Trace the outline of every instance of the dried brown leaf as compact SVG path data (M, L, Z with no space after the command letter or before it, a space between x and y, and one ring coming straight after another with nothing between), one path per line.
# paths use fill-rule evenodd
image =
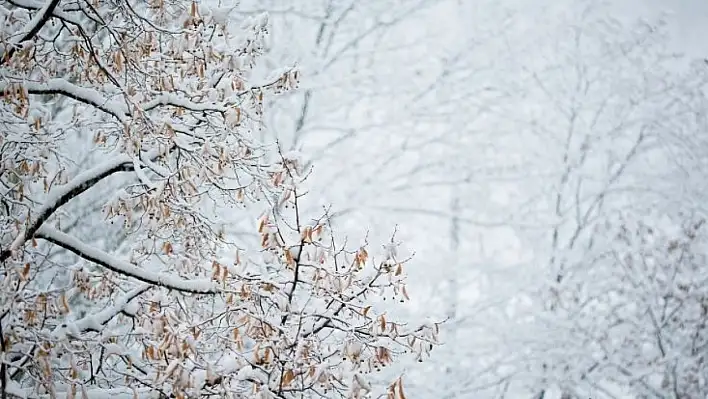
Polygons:
M282 382L282 386L286 387L295 379L295 375L293 371L289 369L287 370L286 370L283 376ZM312 372L314 375L314 368L312 368Z
M362 315L365 317L367 317L367 315L371 308L370 304L369 306L366 306L363 310Z

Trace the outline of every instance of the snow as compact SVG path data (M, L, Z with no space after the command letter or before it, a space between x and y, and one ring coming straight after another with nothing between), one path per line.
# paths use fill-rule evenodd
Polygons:
M29 396L27 394L17 382L12 380L8 380L8 384L5 390L9 395L13 395L22 399L28 398Z
M51 2L46 1L42 2L34 0L13 0L13 4L21 9L25 9L29 10L34 9L41 9ZM75 14L66 12L58 5L53 11L53 15L54 15L77 26L81 26L82 21L74 17Z
M111 343L107 343L109 344L105 344L105 356L108 357L112 355L116 355L120 356L124 354L125 352L125 348L117 344Z
M23 81L21 82L0 82L0 92L4 92L13 84L21 84L23 88L31 94L42 94L61 93L77 101L91 105L96 108L113 116L121 122L127 122L127 116L129 112L124 103L117 99L109 99L104 97L99 91L89 88L77 86L65 79L58 78L54 78L44 82Z
M132 161L135 172L139 179L147 188L152 189L156 188L155 183L151 181L142 169L138 157L133 157Z
M66 184L56 187L49 191L45 199L41 208L37 211L28 234L28 230L25 230L14 239L10 248L11 251L16 251L29 240L37 227L38 222L44 222L48 217L68 200L91 187L91 182L98 180L111 171L117 169L122 165L132 163L134 158L125 154L121 154L78 174L74 177ZM152 151L145 154L143 158L149 160L156 158L158 155L158 151Z
M44 220L62 204L70 193L90 181L96 178L107 171L113 169L130 160L127 156L113 159L95 167L90 170L81 173L75 177L68 183L51 190L48 194L43 205L36 213L33 224ZM19 249L29 238L24 231L16 237L10 248L13 251Z
M123 310L123 312L127 314L132 316L136 315L139 310L139 308L138 304L134 302L131 302L127 304Z
M160 106L164 106L169 105L195 111L210 111L225 112L228 108L217 103L203 102L196 103L180 97L173 93L165 93L143 104L143 110L148 111Z
M72 329L79 332L82 332L90 330L97 331L101 331L104 325L110 320L118 314L129 307L131 303L130 301L148 290L152 287L146 283L141 285L115 300L114 304L99 312L85 317L74 322Z
M214 7L208 8L203 5L200 7L200 11L204 14L209 14L212 18L213 22L220 25L225 26L227 25L232 14L232 12L237 8L233 6L229 7Z
M30 36L37 33L37 31L41 28L40 24L42 24L46 19L48 13L52 12L52 9L58 5L59 1L45 1L45 4L25 26L23 32L19 33L21 40L26 40L30 39ZM22 42L18 42L11 45L11 46L16 47L20 47L21 43Z
M123 275L137 279L144 282L184 292L208 294L213 294L218 292L218 287L214 282L209 279L187 280L182 279L172 274L166 273L157 273L146 270L130 263L116 258L109 254L86 244L75 238L49 226L42 226L38 231L37 235L69 250L84 258Z
M588 156L587 167L572 151L569 164L575 168L565 188L556 189L556 163L568 120L555 107L591 107L580 111L572 127L591 136L608 128L601 119L596 129L585 129L595 105L609 96L608 107L623 112L624 81L642 79L644 70L658 67L656 59L636 59L639 68L604 69L613 60L595 59L592 44L566 53L573 42L531 18L524 22L524 10L502 1L513 15L496 18L494 1L471 6L446 2L443 13L428 12L440 4L415 10L419 16L410 21L396 19L404 2L370 0L293 5L278 9L283 0L262 4L247 0L242 8L210 8L204 3L222 3L221 1L199 0L200 14L214 14L212 21L236 28L243 15L258 14L257 10L270 9L275 48L267 54L279 66L282 59L297 59L312 71L307 77L307 95L292 91L284 101L271 103L265 94L263 130L251 132L257 137L272 135L286 148L302 148L302 153L286 152L283 158L298 165L312 158L317 168L308 185L313 185L303 220L333 202L337 228L331 233L339 241L371 228L373 236L400 221L402 238L418 255L405 270L412 273L410 294L420 303L411 319L434 316L425 324L427 331L436 328L437 315L450 317L447 351L434 356L434 364L413 381L412 397L492 397L475 389L508 377L510 392L495 392L494 397L532 397L533 392L518 392L546 388L547 399L561 397L561 389L552 383L577 384L580 390L585 382L576 380L588 358L592 362L605 362L605 353L594 346L605 343L613 363L628 368L640 383L639 372L656 372L661 367L627 366L630 353L641 354L637 362L657 355L654 340L634 333L628 326L646 322L640 315L646 305L661 307L670 305L661 295L699 295L700 284L689 285L706 276L681 270L675 281L688 285L687 293L678 284L657 288L656 293L618 309L626 326L612 328L602 316L612 319L609 307L626 299L634 278L643 283L641 270L629 275L627 284L605 279L622 271L599 269L586 250L557 254L566 264L577 263L574 280L570 272L563 293L579 300L606 297L605 304L570 305L570 310L556 315L539 305L538 291L546 290L549 225L559 225L559 249L568 245L566 231L572 231L576 210L580 220L586 213L586 202L594 200L595 188L608 186L607 175L616 170L597 160L622 154L623 143L603 138ZM109 353L121 353L106 337L137 343L165 326L139 311L138 300L131 299L144 292L145 297L157 291L155 307L161 312L182 303L168 288L145 292L157 284L179 289L217 290L209 280L186 281L160 270L175 270L176 265L130 264L48 227L38 231L58 244L106 267L144 282L119 286L114 297L99 299L90 306L89 314L58 329L56 336L101 330L103 339L94 345L107 347ZM161 106L187 106L188 108L224 110L216 100L261 84L245 76L247 81L219 95L207 87L218 80L215 73L197 83L180 78L170 90L184 90L187 92L155 96L156 92L138 92L134 102L160 113L153 121L156 126L171 122L177 132L195 128L194 135L206 134L190 143L183 137L175 139L197 152L194 143L212 135L193 125L192 117L175 117ZM292 276L279 269L280 252L264 253L274 265L265 265L246 248L243 263L228 268L233 278L246 270L255 271L235 284L249 287L250 280L282 287L278 294L256 288L251 292L268 306L266 317L280 318L289 301L283 294L290 290ZM91 90L71 86L59 78L49 82L24 82L24 90L59 90L88 104L100 104L108 115L98 113L105 120L125 118L133 109L116 99L120 99L120 88L96 84ZM306 336L323 325L322 317L339 327L347 316L343 311L339 318L305 302L352 284L348 280L326 280L327 287L310 291L306 284L299 285L304 298L293 301L290 315L298 315L304 324L296 332L286 329L279 339ZM29 216L27 231L3 239L14 251L21 248L56 210L83 185L79 175L67 185L53 187L41 209L36 205ZM33 29L49 0L12 0L21 7L30 4L29 10L11 10L21 23L8 30L11 40ZM134 154L119 159L135 166L135 178L152 188L151 177L158 185L151 195L162 196L162 185L147 169L165 177L172 172ZM619 29L604 33L587 10L583 22L571 21L584 40L601 35L604 42L626 41L623 45L642 46L632 37L620 37ZM382 256L389 264L409 251L389 243L358 274L365 284L374 280ZM175 322L178 329L200 322L214 311L204 305L203 298L187 298L183 309L187 318ZM608 235L607 242L579 237L577 249L589 243L595 250L612 250L630 257L644 248L622 244ZM225 353L223 371L246 378L256 373L248 366L242 369L237 361L243 353ZM88 398L148 397L149 392L129 389L88 391ZM250 56L226 56L206 73L225 67L232 70L249 69ZM132 326L113 330L107 322L121 313L137 314L131 335L117 336ZM310 257L319 261L319 253L312 246L299 255L299 246L290 250L293 257L303 261L302 278L308 278ZM640 174L637 190L650 187L659 194L677 198L662 186L665 182L642 178L653 166ZM567 196L561 205L564 215L548 215L554 213L545 202L549 192ZM253 217L241 217L241 213L208 209L227 224L234 220L243 225ZM196 342L188 335L185 342L200 348L219 349L206 330ZM575 83L595 87L610 84L612 93L574 92ZM688 88L675 99L702 109ZM246 22L248 30L261 29L268 22L259 15ZM389 305L373 302L370 314L391 314ZM673 257L645 263L653 270L677 261ZM87 216L85 230L102 228L97 215ZM248 129L247 100L238 119L244 122L233 130ZM696 191L704 184L701 171L686 167L686 174L696 175ZM532 87L536 84L528 76L538 70L547 90ZM661 125L675 122L662 117L632 115ZM199 50L196 39L175 44L186 51ZM290 71L285 67L264 78L263 86ZM202 46L236 52L237 47L217 42ZM588 375L586 382L606 386L602 374ZM298 356L314 342L303 339L296 342ZM75 11L62 11L62 5L55 11L62 19L78 15ZM380 385L376 376L367 376L360 386ZM459 210L450 210L448 196L462 203ZM540 362L556 363L555 370L541 371ZM613 136L638 127L619 125ZM365 237L376 248L387 239ZM445 35L427 38L432 25ZM680 120L668 128L680 138ZM602 197L603 207L613 208L611 196ZM249 35L256 36L252 47L260 51L259 31ZM226 110L227 122L236 122L235 111ZM236 307L248 311L249 300L238 301ZM14 385L7 390L37 397ZM331 337L324 333L313 337L328 344ZM680 343L682 332L664 334ZM318 375L328 371L327 359L317 369ZM318 25L325 27L322 41L316 39ZM490 92L503 93L503 98L487 100ZM604 82L606 75L621 75L618 81ZM653 308L646 309L647 318L660 316ZM616 376L623 389L630 377ZM341 303L355 307L360 303L346 298ZM605 398L605 393L580 395L582 397ZM671 84L676 82L669 73L660 77ZM577 1L556 8L576 9ZM587 82L574 82L576 74L583 74ZM383 338L366 343L376 346L386 343ZM154 381L156 369L148 370L148 380ZM605 211L592 205L600 219ZM83 173L90 182L93 169ZM58 386L62 398L68 387ZM686 131L705 131L688 125ZM219 84L231 88L229 78ZM298 320L290 316L288 324L295 325ZM336 356L332 356L331 367L337 367ZM331 336L350 332L343 328ZM499 357L498 371L491 365ZM689 156L681 161L693 166ZM642 217L642 220L656 219L657 215ZM71 157L72 149L60 148ZM524 54L524 42L532 42ZM77 112L89 108L80 103ZM571 318L573 310L583 317ZM330 240L325 238L319 245L326 246ZM31 107L30 119L38 115ZM198 102L208 94L209 102ZM662 382L647 380L658 387ZM76 237L84 236L64 229Z

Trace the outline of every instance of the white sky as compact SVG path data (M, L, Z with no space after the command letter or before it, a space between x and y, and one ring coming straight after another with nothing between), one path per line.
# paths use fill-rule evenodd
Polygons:
M633 7L633 11L630 9L626 9L630 17L632 13L640 14L636 16L655 16L663 10L671 13L665 17L671 29L671 35L677 49L697 57L708 57L708 0L634 0L639 3L639 7ZM643 15L644 12L649 15Z

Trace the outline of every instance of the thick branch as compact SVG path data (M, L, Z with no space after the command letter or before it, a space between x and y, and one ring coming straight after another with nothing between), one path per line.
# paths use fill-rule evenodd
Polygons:
M9 248L4 249L0 254L0 262L7 260L12 254L12 252L18 249L30 239L40 227L57 209L96 184L103 179L115 173L122 171L132 171L134 166L131 157L124 155L101 164L79 174L72 179L66 184L59 187L51 191L48 197L31 222L22 233L18 235ZM150 154L147 158L154 158L154 154Z
M118 259L107 253L90 246L75 238L51 227L43 226L37 231L36 236L68 250L82 258L104 267L112 271L152 285L160 286L182 292L201 294L214 294L218 292L216 286L210 279L192 280L185 280L171 274L151 272L128 262Z
M121 122L125 122L129 114L124 104L116 100L107 98L99 91L89 88L78 86L63 79L56 78L43 82L20 82L0 83L0 98L11 84L20 84L30 94L39 94L62 95L100 110L114 117ZM228 110L226 106L211 102L196 102L168 93L164 93L143 104L142 108L143 112L148 112L163 106L172 106L195 112L213 111L222 113Z
M0 66L6 62L9 61L21 44L26 41L31 40L41 29L51 17L60 0L51 0L44 5L26 26L26 31L16 44L11 45L7 52L0 61Z
M77 26L80 26L84 24L84 22L74 17L68 13L64 7L58 7L53 10L51 17L58 18L65 22L67 22ZM6 1L16 7L23 8L26 10L38 10L42 9L45 5L38 1L32 0L8 0Z
M114 117L123 123L128 115L128 111L123 104L115 100L107 99L100 92L93 89L78 86L64 79L56 79L51 79L45 82L6 82L0 83L0 93L4 93L13 84L21 84L24 89L30 94L59 94L96 108Z

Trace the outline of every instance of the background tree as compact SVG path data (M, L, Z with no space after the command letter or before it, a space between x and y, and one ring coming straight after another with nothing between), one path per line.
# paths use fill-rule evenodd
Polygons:
M666 26L659 20L644 22L619 16L615 9L597 1L539 5L539 10L515 9L503 34L489 35L490 40L461 50L430 92L438 99L454 99L448 108L430 108L446 116L444 126L457 145L449 166L455 183L461 213L444 210L454 200L437 203L463 240L475 243L458 249L457 261L447 263L441 279L456 280L433 293L429 303L440 303L458 314L451 326L459 338L451 351L437 358L441 362L419 372L429 378L438 370L450 370L432 378L452 382L446 397L516 397L520 395L596 397L616 397L629 383L591 378L586 374L596 361L577 323L593 323L593 332L608 328L600 311L583 313L584 279L602 285L605 269L593 263L605 233L597 227L621 213L651 224L663 212L679 224L678 209L689 215L702 215L698 192L703 169L699 163L703 95L705 74L687 58L670 52ZM422 385L416 387L434 397L441 388ZM563 282L565 273L582 275L572 283ZM449 295L454 284L464 289L458 298ZM454 233L443 236L454 243ZM483 65L493 65L485 75ZM473 75L484 84L468 78Z

